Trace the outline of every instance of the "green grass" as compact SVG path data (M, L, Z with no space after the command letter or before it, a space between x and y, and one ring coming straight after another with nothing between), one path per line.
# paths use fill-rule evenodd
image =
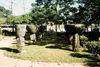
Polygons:
M91 56L93 55L87 52L81 52L77 53L64 49L60 49L55 47L54 44L49 44L44 46L33 45L25 46L24 49L25 47L25 52L23 53L15 53L11 51L9 51L9 50L4 53L5 55L12 58L16 58L26 60L30 60L36 62L57 62L60 63L58 62L63 63L77 63L90 62L94 62L98 61L98 60L92 57ZM11 50L11 48L16 49L16 47L14 46L10 48ZM49 48L46 48L47 47Z
M2 35L0 35L0 40L2 40L4 36Z
M0 24L5 23L6 19L7 18L0 18Z

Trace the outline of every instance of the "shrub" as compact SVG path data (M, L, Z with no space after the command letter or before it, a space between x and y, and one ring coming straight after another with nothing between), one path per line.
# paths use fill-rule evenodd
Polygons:
M25 40L30 40L30 33L27 32L25 35Z
M98 41L93 41L89 42L85 42L87 43L85 45L89 52L90 52L96 55L96 57L99 53L100 56L100 42Z
M84 43L85 44L86 41L87 43L88 39L86 36L82 35L80 37L81 45L82 47Z
M43 39L46 40L51 41L55 40L56 36L55 35L56 33L52 31L48 32L45 32Z

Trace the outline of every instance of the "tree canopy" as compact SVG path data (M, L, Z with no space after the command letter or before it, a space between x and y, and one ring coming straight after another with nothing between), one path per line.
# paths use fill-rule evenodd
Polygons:
M31 23L39 25L46 23L48 23L50 21L54 22L54 24L58 24L65 23L63 24L71 23L69 24L73 23L71 24L75 23L74 24L82 23L86 25L87 26L93 23L99 24L100 18L99 13L100 15L100 1L96 0L95 1L93 0L36 0L36 2L31 4L33 5L32 6L33 8L30 14L25 15L21 16L21 20L20 18L21 21L18 22L23 23L27 23L31 24ZM5 10L3 7L0 7L1 8L0 11L1 11L5 12L4 10ZM6 13L10 14L9 13L9 10L8 12L6 9ZM3 14L4 13L0 13L2 16ZM19 20L18 17L17 19ZM18 23L17 21L16 23Z
M0 6L0 17L8 17L6 16L11 15L12 12L10 10L6 9L2 6Z
M56 20L58 20L63 21L62 23L68 23L66 22L73 23L83 23L87 25L88 23L88 25L92 23L99 23L100 19L99 21L100 16L99 15L100 11L100 7L99 4L100 6L100 1L96 0L36 0L35 6L36 4L38 7L39 8L45 8L48 12L48 8L53 11L55 11L55 15L49 13L49 14L54 16L52 18L53 22L55 19L56 21L54 22L58 22L56 23L60 22ZM47 12L46 15L48 15L49 16Z

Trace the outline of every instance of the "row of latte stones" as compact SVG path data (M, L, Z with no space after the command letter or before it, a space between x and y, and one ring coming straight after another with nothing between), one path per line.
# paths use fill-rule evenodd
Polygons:
M37 30L37 27L36 26L31 24L32 25L24 25L26 24L21 25L23 24L18 24L17 26L16 24L16 28L17 38L17 48L19 52L24 52L25 41L24 37L27 30L26 29L27 26L29 27L32 33L31 38L32 42L33 40L36 41L36 34L35 34Z

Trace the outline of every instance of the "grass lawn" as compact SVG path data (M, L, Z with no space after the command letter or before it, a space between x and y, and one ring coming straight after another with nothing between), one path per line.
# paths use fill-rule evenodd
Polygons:
M4 36L2 35L0 35L0 39L1 41Z
M93 62L100 61L92 57L92 54L87 52L81 52L77 53L73 52L70 50L64 49L60 49L55 47L54 44L49 44L44 46L34 45L29 45L25 46L25 52L23 53L16 53L16 47L12 46L14 47L8 48L10 49L6 51L5 54L7 56L12 58L16 58L26 60L30 60L36 62L52 62L67 63L78 63L89 62Z

